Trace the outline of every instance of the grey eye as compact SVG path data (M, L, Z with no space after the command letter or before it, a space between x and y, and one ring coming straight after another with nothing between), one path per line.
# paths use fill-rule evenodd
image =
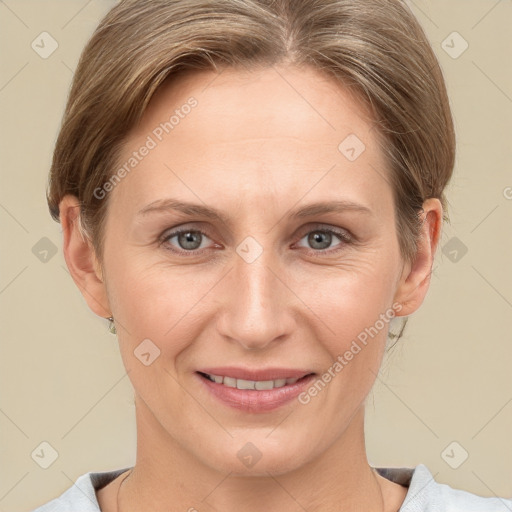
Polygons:
M319 252L328 249L335 247L344 245L344 243L349 243L348 237L342 233L329 229L315 229L308 232L301 240L307 239L307 245L311 248ZM339 243L335 245L331 245L335 239L339 239Z
M313 248L322 250L328 248L332 241L332 234L327 232L321 231L312 231L308 236L308 243L310 243Z
M195 251L201 248L201 246L205 239L209 239L206 234L199 230L182 229L169 233L163 240L165 243L178 248L176 249L188 252ZM177 239L177 244L170 241L175 238Z
M198 232L191 231L187 231L181 233L177 235L179 244L181 248L188 250L194 250L199 248L201 244L202 234Z

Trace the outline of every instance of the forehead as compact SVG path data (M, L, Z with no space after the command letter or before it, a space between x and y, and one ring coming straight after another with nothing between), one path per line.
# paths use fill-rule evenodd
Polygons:
M271 135L294 137L303 136L321 138L328 134L335 138L341 135L336 133L345 127L352 129L362 137L373 126L374 121L365 104L358 98L357 94L329 76L311 67L279 67L273 66L250 69L240 69L226 68L218 72L210 71L189 71L172 80L168 79L157 90L150 102L139 125L131 134L136 137L143 135L163 121L168 120L174 109L178 110L193 96L199 103L188 123L205 130L210 128L216 142L231 142L242 126L245 136L263 137ZM215 129L221 122L223 130ZM179 137L179 129L173 134Z
M136 208L161 197L178 186L190 199L194 194L205 200L218 201L219 189L228 197L230 189L238 198L242 192L259 198L277 201L284 195L293 196L297 200L309 188L320 194L342 185L366 187L369 194L373 187L389 187L382 152L377 143L379 135L368 111L356 96L333 79L312 68L271 67L251 70L236 70L228 67L220 72L208 71L190 72L163 84L154 94L139 124L129 135L121 163L125 163L132 153L151 139L154 146L129 174L115 195L132 194L130 203Z

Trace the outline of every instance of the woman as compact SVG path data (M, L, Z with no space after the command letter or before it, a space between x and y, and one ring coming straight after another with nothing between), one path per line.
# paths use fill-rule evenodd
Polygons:
M135 467L83 475L72 488L37 511L59 510L117 512L149 510L344 511L504 511L512 509L512 500L481 497L436 483L424 464L413 468L371 468L366 457L364 434L364 406L382 362L391 324L417 310L426 296L445 211L444 191L453 169L456 138L441 70L423 31L407 7L399 0L123 0L108 13L84 50L77 69L52 164L48 196L51 215L62 223L64 255L71 275L94 313L110 320L118 339L122 358L136 394L137 456Z

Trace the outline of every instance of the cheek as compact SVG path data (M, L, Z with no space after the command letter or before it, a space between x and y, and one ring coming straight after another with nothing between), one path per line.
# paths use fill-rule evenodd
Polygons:
M179 267L160 261L153 263L146 257L133 255L122 259L123 263L113 269L109 281L109 293L112 297L116 306L114 315L122 327L117 331L125 351L133 351L144 339L149 339L158 347L165 359L172 360L188 347L198 335L202 325L208 321L211 307L211 298L208 294L216 285L224 272L200 271L193 265Z
M364 264L361 260L358 267L346 268L333 268L326 272L310 275L295 283L295 288L308 306L318 317L319 321L325 324L325 332L330 334L334 344L343 344L349 342L366 328L375 324L380 314L386 312L391 306L394 293L394 281L396 277L393 269L386 266L384 261Z
M310 408L310 415L321 414L325 421L334 431L338 431L349 422L352 415L363 403L371 389L379 370L384 352L389 323L395 314L392 308L392 288L388 279L379 278L382 269L368 266L364 271L333 274L328 279L316 281L316 286L310 285L307 290L308 304L314 312L318 312L322 322L316 321L316 325L324 324L315 333L315 350L324 352L323 367L318 377L306 391L299 398L301 403Z
M313 396L321 395L333 424L347 419L346 414L355 411L370 391L380 367L385 348L390 321L395 315L393 308L394 281L396 277L391 259L383 258L380 262L362 263L348 271L333 271L324 279L317 279L314 284L307 280L302 283L305 297L308 297L308 306L319 316L324 327L317 331L315 344L321 346L327 357L320 380L303 400L313 400ZM329 389L323 393L324 385Z

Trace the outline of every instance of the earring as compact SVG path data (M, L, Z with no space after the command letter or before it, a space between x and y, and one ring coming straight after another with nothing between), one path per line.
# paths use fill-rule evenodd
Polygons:
M114 322L114 318L112 316L107 318L108 321L109 319L109 331L110 333L115 335L117 333L116 328Z

